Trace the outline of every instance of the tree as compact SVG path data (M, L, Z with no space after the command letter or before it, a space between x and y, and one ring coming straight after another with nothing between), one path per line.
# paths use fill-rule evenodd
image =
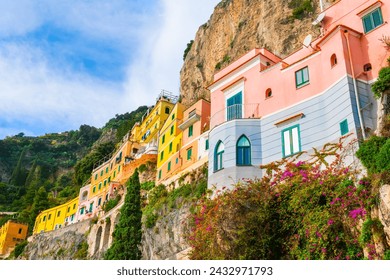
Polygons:
M138 170L137 169L127 183L127 192L124 204L122 208L119 221L115 228L113 235L113 242L111 247L107 251L104 257L109 260L137 260L141 259L141 254L140 247L142 236L142 224L141 220L142 216L140 200L140 186Z
M27 175L25 169L23 168L23 164L26 152L26 149L23 149L21 153L17 164L12 174L11 179L11 184L18 186L24 186L24 185L26 178Z
M48 195L44 187L40 187L36 193L29 217L29 231L32 232L36 217L37 217L40 212L49 208L50 206L48 198Z

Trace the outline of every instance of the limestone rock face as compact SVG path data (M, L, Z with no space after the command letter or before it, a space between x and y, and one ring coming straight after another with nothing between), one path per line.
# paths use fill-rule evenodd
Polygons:
M176 209L165 214L161 213L160 217L157 221L155 226L151 229L143 228L143 232L142 249L143 259L154 260L162 260L166 259L173 260L188 259L187 254L189 247L184 238L188 228L187 218L190 213L189 210L189 205L183 205L180 209Z
M387 241L387 242L390 246L390 185L385 185L380 188L380 194L379 213L379 217L381 221L384 226L384 230L386 235Z
M301 47L303 40L308 34L312 34L315 39L320 33L319 27L311 24L320 12L318 1L312 1L315 11L301 20L292 18L292 11L289 7L290 0L223 0L216 7L208 22L204 24L199 28L190 51L187 55L181 70L180 77L181 82L180 91L184 104L189 105L201 97L209 99L209 92L206 88L213 80L213 76L219 69L223 68L253 48L266 48L282 58L286 55ZM327 7L332 0L323 1Z

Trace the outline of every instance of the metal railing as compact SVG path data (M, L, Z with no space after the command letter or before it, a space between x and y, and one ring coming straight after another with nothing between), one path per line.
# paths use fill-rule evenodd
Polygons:
M260 118L260 105L257 103L254 103L250 104L237 104L230 106L226 107L223 109L214 114L210 119L210 127L211 129L215 127L216 126L231 120L239 119Z

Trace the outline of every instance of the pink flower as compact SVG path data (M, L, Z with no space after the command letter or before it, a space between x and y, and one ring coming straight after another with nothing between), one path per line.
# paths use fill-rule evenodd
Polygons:
M331 219L329 219L327 224L330 225L331 225L335 222Z
M355 219L359 216L364 217L364 216L366 213L366 211L362 208L357 208L359 209L355 209L349 212L349 216L354 219Z

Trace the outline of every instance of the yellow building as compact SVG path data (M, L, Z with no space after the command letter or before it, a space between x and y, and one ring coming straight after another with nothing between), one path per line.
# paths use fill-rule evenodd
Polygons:
M174 106L177 101L177 97L166 91L162 91L158 98L155 106L150 108L145 114L142 119L141 124L133 131L138 134L133 135L137 142L141 144L153 143L155 142L157 146L158 134L165 122L168 118Z
M27 235L28 226L24 224L21 224L10 220L0 228L0 255L4 255L12 251L17 244L26 239Z
M51 231L65 226L76 222L75 218L78 208L79 196L63 204L43 211L37 216L34 227L33 234L38 234L36 233Z
M157 183L169 176L175 173L175 171L179 169L181 165L181 161L179 157L179 152L181 147L182 139L182 131L178 128L182 120L183 116L184 107L181 103L177 103L172 110L172 111L167 120L162 127L159 134L158 150L157 169Z

